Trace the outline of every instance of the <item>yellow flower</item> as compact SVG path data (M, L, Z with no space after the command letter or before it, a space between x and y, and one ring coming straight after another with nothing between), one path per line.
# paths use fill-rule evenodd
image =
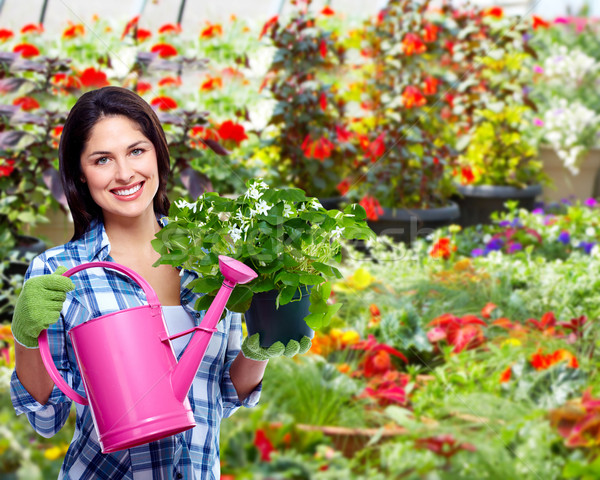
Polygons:
M46 449L44 453L45 458L52 460L56 460L64 456L68 449L69 445L63 442L60 446L56 446Z
M470 269L472 265L470 259L468 258L465 258L458 260L454 265L453 269L456 271L464 271Z
M453 224L449 226L448 229L450 233L457 233L461 231L462 229L461 225Z
M371 285L375 281L375 277L374 277L364 268L360 267L355 271L353 275L348 278L347 281L348 286L358 290L363 290Z
M341 338L341 342L343 346L346 346L353 345L359 342L360 338L360 337L359 333L353 330L349 330L342 333Z
M508 338L501 343L501 348L505 346L510 346L517 347L522 345L521 341L515 338Z

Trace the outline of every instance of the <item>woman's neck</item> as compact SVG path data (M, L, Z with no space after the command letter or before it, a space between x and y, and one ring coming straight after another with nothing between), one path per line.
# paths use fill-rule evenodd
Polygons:
M104 226L111 245L111 252L130 252L134 254L138 254L152 248L150 243L155 237L155 235L160 229L153 210L146 214L136 218L116 217L111 216L104 219Z

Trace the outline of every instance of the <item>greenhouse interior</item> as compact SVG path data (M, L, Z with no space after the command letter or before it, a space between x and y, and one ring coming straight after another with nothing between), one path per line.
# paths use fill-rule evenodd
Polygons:
M241 480L268 479L547 480L600 478L600 349L595 323L600 319L600 2L589 0L277 0L202 2L147 0L88 2L81 0L0 1L0 479L41 480L54 478L117 479L169 478Z

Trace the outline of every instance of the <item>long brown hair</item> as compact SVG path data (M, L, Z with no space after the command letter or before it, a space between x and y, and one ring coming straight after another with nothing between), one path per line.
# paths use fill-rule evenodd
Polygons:
M104 117L120 115L128 118L136 123L155 148L158 166L159 182L158 190L154 198L154 211L161 215L167 215L170 203L167 196L167 183L170 170L170 162L167 141L158 117L149 104L133 91L120 87L108 86L83 94L72 108L65 122L59 145L59 167L62 183L74 223L74 233L71 241L80 238L87 230L94 219L102 220L102 211L92 198L86 184L82 180L80 157L96 123Z

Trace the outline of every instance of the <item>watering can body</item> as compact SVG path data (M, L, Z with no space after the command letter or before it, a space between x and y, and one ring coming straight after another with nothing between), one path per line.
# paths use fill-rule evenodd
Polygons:
M222 287L200 325L192 329L169 336L160 305L155 293L143 278L124 266L110 262L93 262L75 267L64 273L66 277L86 268L100 267L118 270L129 275L144 289L149 304L103 315L72 328L68 333L71 340L84 386L86 396L81 396L68 385L55 367L49 349L46 330L39 337L40 351L44 364L55 384L72 400L90 407L97 435L104 454L148 443L192 428L196 425L187 394L234 284ZM171 340L195 331L178 364ZM246 276L257 275L242 263L226 258L229 266L241 268Z

